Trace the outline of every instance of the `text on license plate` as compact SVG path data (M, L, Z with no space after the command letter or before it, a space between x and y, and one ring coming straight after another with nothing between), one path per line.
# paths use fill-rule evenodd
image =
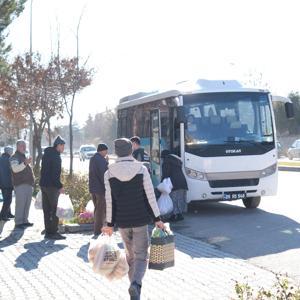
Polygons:
M233 200L242 199L246 198L246 193L244 192L225 192L223 196L223 199L226 200Z

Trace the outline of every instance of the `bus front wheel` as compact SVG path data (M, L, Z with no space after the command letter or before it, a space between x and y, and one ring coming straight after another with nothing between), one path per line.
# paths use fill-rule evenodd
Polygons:
M257 208L259 206L261 199L261 197L248 197L250 198L243 199L243 203L246 208L250 209Z

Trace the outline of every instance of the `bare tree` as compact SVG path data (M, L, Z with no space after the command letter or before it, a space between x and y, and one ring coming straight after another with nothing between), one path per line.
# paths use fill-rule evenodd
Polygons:
M79 34L80 26L84 10L82 10L77 26L76 31L76 57L69 59L60 59L60 40L58 34L58 44L57 57L55 58L55 62L59 81L60 85L60 90L61 96L64 102L65 109L68 115L69 119L69 135L70 157L70 162L69 175L72 176L73 174L73 131L74 109L76 95L85 87L91 84L93 74L93 70L85 68L88 58L85 62L81 67L79 61L80 60L79 53Z
M24 119L32 121L33 129L33 161L35 165L35 172L38 172L42 155L42 149L41 145L42 137L46 125L53 116L62 116L63 106L60 96L58 82L56 79L56 70L53 60L46 65L42 65L40 55L36 54L26 54L23 56L17 56L10 67L10 74L2 81L6 82L5 89L2 99L3 107L14 116L19 115Z

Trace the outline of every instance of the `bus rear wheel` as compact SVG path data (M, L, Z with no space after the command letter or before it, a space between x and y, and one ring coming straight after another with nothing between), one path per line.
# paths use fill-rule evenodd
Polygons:
M261 199L261 197L248 197L250 198L243 199L243 203L246 208L249 209L257 208L259 206Z

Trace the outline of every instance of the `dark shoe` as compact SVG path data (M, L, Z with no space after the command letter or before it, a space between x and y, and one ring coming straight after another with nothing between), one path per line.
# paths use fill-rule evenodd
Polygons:
M100 234L98 233L94 233L93 237L91 238L93 239L97 239L98 238Z
M16 217L12 214L10 213L6 216L11 219Z
M34 225L34 223L27 222L22 224L24 227L30 227Z
M184 216L181 214L177 214L176 218L177 216L177 221L181 221L184 220Z
M45 237L45 239L59 240L63 240L67 238L66 237L61 235L62 234L57 233L51 234L47 234L46 232Z
M15 225L15 228L18 229L24 229L26 228L22 225L24 224L22 224Z
M140 300L141 289L141 285L140 285L135 282L132 282L130 286L128 292L129 290L130 298L132 300Z
M2 217L1 216L0 221L9 221L10 219L6 217Z

